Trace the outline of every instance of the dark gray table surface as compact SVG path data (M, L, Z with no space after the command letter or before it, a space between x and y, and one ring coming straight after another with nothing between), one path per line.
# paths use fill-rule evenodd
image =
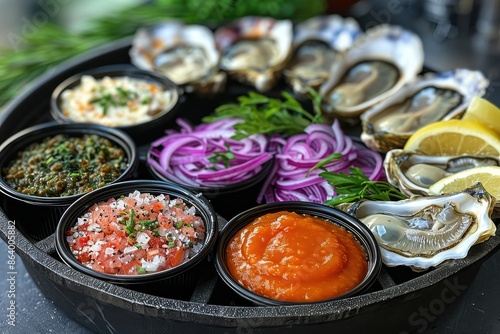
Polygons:
M438 40L433 36L435 31L427 21L414 17L408 9L404 8L389 6L389 2L377 2L376 6L360 11L360 20L363 29L374 23L386 23L403 25L417 32L423 38L425 53L425 63L428 68L446 70L461 67L481 70L491 81L485 97L496 105L500 105L500 42L484 41L480 36L472 34L444 40ZM458 299L436 312L425 315L426 321L415 327L417 332L446 334L459 333L500 333L500 253L496 252L481 265L473 282ZM15 261L16 283L16 301L17 311L15 327L9 326L7 320L9 300L7 296L9 288L7 264L8 252L6 243L0 240L0 333L65 333L82 334L91 332L69 317L50 300L41 294L18 256ZM389 315L382 321L391 321Z

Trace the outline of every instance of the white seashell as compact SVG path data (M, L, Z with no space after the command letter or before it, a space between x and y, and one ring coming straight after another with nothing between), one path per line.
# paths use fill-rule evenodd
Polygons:
M222 53L220 67L227 72L234 78L244 83L252 85L258 90L262 92L270 90L279 78L282 69L290 56L293 36L291 20L276 20L272 18L248 16L235 21L216 30L215 39L217 47Z
M366 145L376 151L385 152L397 148L403 148L406 142L414 132L424 126L437 121L460 117L474 96L483 96L490 81L479 71L464 69L457 69L438 73L428 73L415 79L393 95L369 109L360 116L362 123L363 131L360 138Z
M353 43L362 33L358 24L353 18L344 18L338 15L330 15L328 16L319 16L311 18L296 25L293 43L293 53L292 57L283 73L287 82L297 94L306 94L308 87L316 89L328 79L329 75L329 71L339 52L342 52L349 48Z
M139 29L134 37L130 52L131 62L137 67L162 73L187 92L195 92L199 94L213 94L221 91L225 88L226 75L218 70L220 54L216 48L213 33L207 27L199 25L186 25L178 21L170 21L145 29Z
M361 202L355 211L354 216L364 222L374 234L379 244L383 263L389 266L406 265L418 270L426 269L437 266L447 260L464 258L472 246L487 239L495 233L496 227L491 219L495 198L485 191L481 184L478 183L472 187L461 192L447 195L428 197L422 197L395 202L391 201L369 201Z
M368 30L365 35L357 39L352 46L332 66L329 79L320 88L320 94L323 98L323 112L331 118L338 116L347 119L355 119L364 111L395 93L415 77L423 69L424 53L421 39L414 33L399 26L381 25Z

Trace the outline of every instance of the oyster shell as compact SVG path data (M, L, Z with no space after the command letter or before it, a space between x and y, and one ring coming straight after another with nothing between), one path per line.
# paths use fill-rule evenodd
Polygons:
M220 67L229 73L229 75L242 82L254 86L258 91L263 92L270 90L279 78L282 69L290 56L293 34L291 20L277 20L267 17L254 17L248 16L235 21L231 24L217 29L215 33L215 39L217 47L222 53Z
M424 126L437 121L458 118L465 110L474 96L483 96L490 81L479 71L474 71L466 69L456 69L450 71L435 73L428 73L418 78L390 97L376 105L362 114L361 118L363 130L361 138L366 145L376 151L385 152L395 148L402 148L410 136L417 130Z
M432 184L449 175L467 169L482 166L500 166L500 159L497 157L473 156L429 156L423 155L410 151L405 151L401 149L393 149L387 153L384 162L384 167L388 182L399 189L403 193L408 196L419 195L425 196L429 195L428 189Z
M199 25L186 25L177 21L169 21L152 27L139 29L134 36L130 53L131 63L140 68L160 72L188 92L194 92L203 95L218 93L225 88L226 74L219 71L218 66L220 58L220 53L216 48L213 34L207 27Z
M293 54L283 73L286 80L296 94L306 94L308 87L316 89L328 79L330 69L339 52L343 52L351 46L356 38L360 36L362 32L357 22L351 18L343 18L338 15L331 15L314 17L296 25L293 43Z
M472 187L461 192L447 195L431 197L424 197L394 202L365 201L360 203L355 213L355 217L361 220L374 234L379 244L383 262L389 266L405 265L420 270L436 266L447 260L464 258L472 246L487 239L495 233L496 227L490 217L495 203L495 198L485 191L481 184L477 183Z
M380 25L366 31L365 35L357 39L351 47L332 66L329 79L320 88L320 94L323 99L323 111L328 118L333 118L338 116L347 120L356 120L362 112L397 92L402 86L416 77L423 67L424 55L421 39L414 33L399 26Z

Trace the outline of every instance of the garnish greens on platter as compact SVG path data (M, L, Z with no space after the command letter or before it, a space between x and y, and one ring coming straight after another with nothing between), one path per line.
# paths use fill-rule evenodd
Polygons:
M232 137L235 139L241 139L249 136L253 134L283 134L288 136L304 132L304 129L311 124L323 122L320 106L320 97L315 91L309 90L313 104L314 113L305 110L302 106L290 93L283 91L282 94L284 101L266 96L255 92L251 92L246 96L240 96L237 103L233 103L221 105L215 110L214 114L203 118L203 122L213 122L221 119L230 118L240 118L244 121L235 125L236 134Z

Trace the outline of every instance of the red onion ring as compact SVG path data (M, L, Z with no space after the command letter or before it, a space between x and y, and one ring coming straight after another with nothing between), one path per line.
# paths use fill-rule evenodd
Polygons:
M320 124L312 124L305 129L305 134L301 134L290 137L285 141L279 138L271 139L270 147L275 147L276 151L274 165L270 175L266 180L258 199L260 203L264 198L266 202L293 201L309 201L319 203L323 203L335 195L333 187L324 179L318 175L324 170L316 169L310 172L308 171L322 160L335 153L341 153L342 157L323 166L327 171L335 173L342 172L348 173L350 167L358 167L372 180L379 180L383 175L383 164L382 157L378 154L360 144L353 142L351 138L344 134L338 121L336 119L331 126Z
M152 169L172 181L190 186L201 187L218 187L233 184L247 180L261 171L264 163L272 159L272 154L267 151L269 140L263 135L253 135L241 140L235 140L231 138L235 133L234 125L243 120L237 119L225 119L210 123L204 123L194 127L179 118L176 123L180 126L180 131L168 130L165 136L152 143L147 161ZM235 156L227 161L222 158L217 161L211 160L216 154L223 155L230 152Z

